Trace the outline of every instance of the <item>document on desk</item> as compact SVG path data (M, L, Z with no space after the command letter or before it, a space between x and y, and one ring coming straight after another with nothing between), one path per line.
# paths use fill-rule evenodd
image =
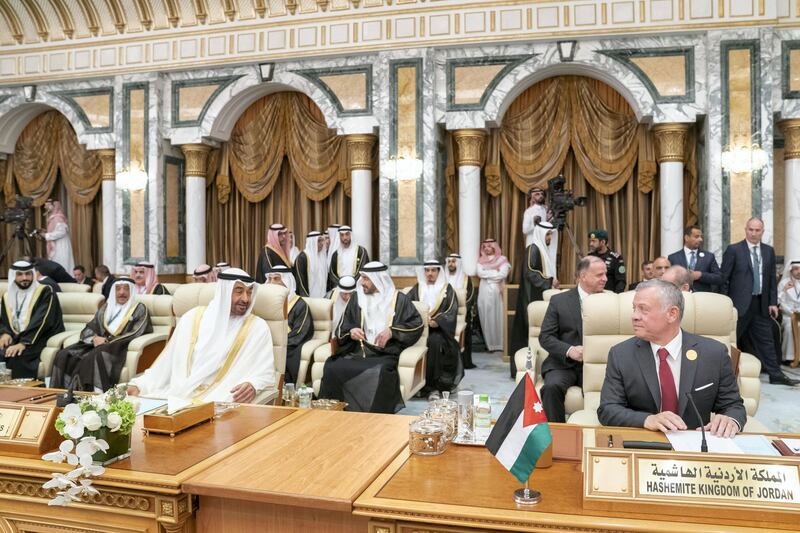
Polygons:
M140 397L135 399L138 403L138 407L136 412L136 416L149 412L162 407L167 404L167 400L158 399L154 399L148 398Z
M738 435L733 438L723 438L715 436L707 432L706 437L709 452L723 454L740 454L770 456L780 455L764 435ZM701 448L702 435L701 431L673 431L665 433L675 451L699 452Z

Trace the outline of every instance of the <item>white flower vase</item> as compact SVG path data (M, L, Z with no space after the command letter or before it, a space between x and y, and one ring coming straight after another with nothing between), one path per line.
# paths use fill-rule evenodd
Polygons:
M85 435L94 437L98 440L103 440L108 443L108 447L107 451L99 450L92 455L93 463L104 466L128 458L131 454L131 437L132 433L123 434L118 431L113 433L108 427L102 427L95 431L87 431Z

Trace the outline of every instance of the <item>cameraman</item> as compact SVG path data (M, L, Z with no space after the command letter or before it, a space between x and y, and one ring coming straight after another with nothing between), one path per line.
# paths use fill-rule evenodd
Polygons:
M528 196L528 206L523 215L522 230L525 236L525 248L533 244L536 225L541 222L550 222L553 215L549 210L545 202L546 198L546 192L540 187L535 187L530 189Z
M608 241L608 232L603 229L596 229L589 233L589 255L598 257L605 262L607 270L607 280L605 286L605 290L609 290L618 293L625 292L626 286L626 269L622 255L610 250L607 245Z

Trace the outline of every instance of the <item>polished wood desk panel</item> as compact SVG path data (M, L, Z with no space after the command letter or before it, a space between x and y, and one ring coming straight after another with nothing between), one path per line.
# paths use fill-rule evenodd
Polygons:
M394 415L308 410L279 431L265 436L247 448L195 475L184 483L184 491L197 495L350 513L353 502L362 492L408 443L408 424L412 417Z
M441 456L431 457L413 456L405 449L356 501L354 511L356 515L372 518L369 532L406 533L413 531L439 532L530 531L566 531L585 532L626 531L671 533L679 529L688 531L724 533L750 531L754 528L776 531L797 530L796 526L765 521L758 511L709 511L707 516L696 518L683 517L677 507L642 505L640 512L632 513L619 510L592 510L583 508L581 463L573 461L555 460L551 468L535 470L529 486L542 492L542 502L531 508L516 506L511 495L520 485L484 447L450 446ZM664 435L634 430L617 430L627 437L641 440L660 440Z
M67 472L71 467L42 461L39 457L0 455L0 531L57 531L174 533L194 531L192 498L182 491L183 481L192 476L307 413L292 409L244 405L210 422L172 438L167 436L143 435L139 420L132 435L133 456L109 466L102 476L94 481L94 486L100 490L100 495L91 498L91 504L74 504L67 508L48 507L47 502L55 493L41 488L52 472Z

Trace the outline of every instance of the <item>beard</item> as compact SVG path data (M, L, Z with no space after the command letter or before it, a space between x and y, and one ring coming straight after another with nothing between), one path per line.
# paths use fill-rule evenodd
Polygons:
M32 284L32 280L16 281L15 279L15 283L19 289L25 290L29 288Z

